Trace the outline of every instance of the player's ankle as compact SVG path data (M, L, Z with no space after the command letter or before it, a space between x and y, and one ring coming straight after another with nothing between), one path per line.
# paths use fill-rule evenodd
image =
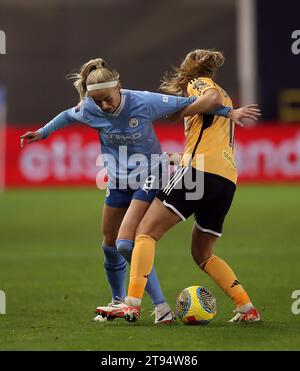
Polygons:
M140 306L141 304L141 300L140 298L130 297L126 297L125 301L125 305L126 304L130 306Z
M238 312L242 313L246 313L247 312L253 308L253 304L250 302L248 303L243 305L236 308Z

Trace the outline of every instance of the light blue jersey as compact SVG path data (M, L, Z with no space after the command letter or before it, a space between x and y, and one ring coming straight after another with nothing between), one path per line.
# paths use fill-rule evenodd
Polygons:
M136 177L135 169L144 167L142 178L146 178L150 170L150 166L156 168L159 164L153 162L154 154L158 156L162 153L161 147L153 128L153 122L158 119L174 113L182 109L196 100L196 97L180 97L142 91L136 91L121 89L121 101L119 106L114 113L107 113L101 110L91 97L86 97L82 102L80 107L75 107L67 110L58 115L42 128L38 130L41 134L43 139L49 136L52 132L76 122L85 124L98 131L100 139L102 152L109 177L110 187L121 182L124 189L124 184L134 185L136 182L136 189L144 180ZM140 164L136 157L142 154L147 159L147 163Z

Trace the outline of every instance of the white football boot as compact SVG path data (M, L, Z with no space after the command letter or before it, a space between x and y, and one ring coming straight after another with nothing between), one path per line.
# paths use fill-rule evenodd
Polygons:
M154 306L154 310L152 314L153 315L155 315L155 324L169 324L175 322L176 318L170 306L165 302L166 303L157 304L159 305Z

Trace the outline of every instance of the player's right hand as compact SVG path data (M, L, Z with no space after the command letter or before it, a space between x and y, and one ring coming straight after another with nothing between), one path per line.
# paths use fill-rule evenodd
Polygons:
M33 142L38 141L42 139L41 135L38 131L32 132L29 131L24 134L20 136L20 145L22 149L27 142L28 144Z
M244 123L241 121L245 119L253 120L255 121L259 119L261 115L260 107L256 104L249 104L251 105L244 106L240 108L230 110L228 116L234 123L239 125L240 126L244 126Z

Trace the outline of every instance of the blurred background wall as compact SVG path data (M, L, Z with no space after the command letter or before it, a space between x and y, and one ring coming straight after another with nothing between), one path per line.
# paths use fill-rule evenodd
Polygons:
M256 0L256 7L257 49L257 94L258 100L262 107L265 120L278 120L288 122L300 123L300 12L300 1L295 0L275 1L262 1Z
M7 41L7 54L0 57L0 83L7 88L7 122L17 124L46 122L55 114L77 103L78 96L71 82L66 79L67 74L75 71L87 60L97 57L102 57L119 71L124 88L157 91L162 74L172 65L178 65L187 52L195 48L214 48L224 51L227 60L219 77L220 83L225 86L234 98L238 97L235 18L236 8L234 0L153 0L149 1L133 0L25 0L0 0L0 29L5 30Z

